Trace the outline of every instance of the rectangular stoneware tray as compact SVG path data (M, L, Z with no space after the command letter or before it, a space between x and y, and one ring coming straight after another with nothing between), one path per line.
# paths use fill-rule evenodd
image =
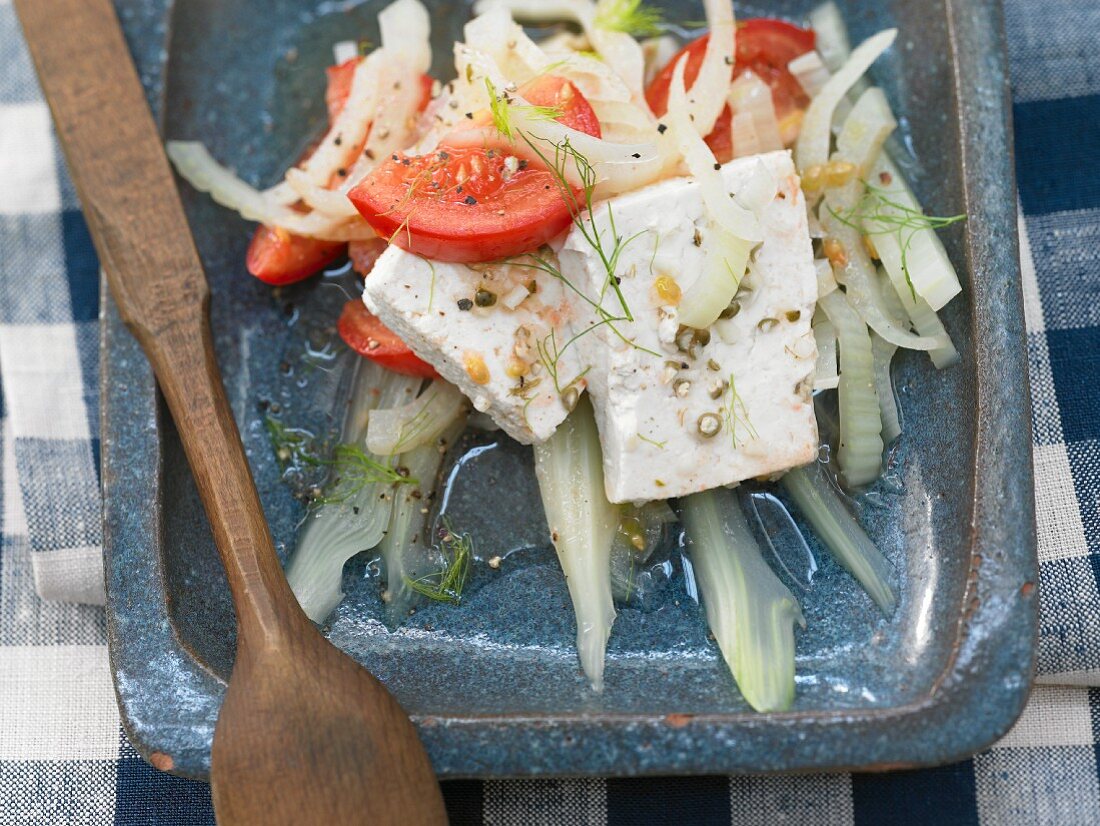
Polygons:
M469 434L450 463L449 513L472 536L482 556L509 552L499 572L479 563L461 606L425 606L396 632L382 625L378 566L365 554L345 569L346 599L324 628L329 637L383 679L413 717L440 776L467 776L754 772L912 766L957 760L991 743L1008 729L1027 700L1036 636L1036 566L1025 346L1017 250L1014 183L1001 9L991 0L842 1L854 43L887 25L900 28L898 43L872 70L899 114L906 166L922 202L936 215L968 214L943 237L967 287L945 316L962 356L962 364L939 374L921 354L904 353L894 365L906 430L883 481L856 500L861 519L897 569L902 593L897 613L888 620L813 541L817 573L798 593L809 627L797 635L797 700L789 713L753 714L741 700L704 624L689 564L675 548L646 570L646 598L621 610L609 645L604 693L589 690L575 661L573 615L541 513L528 450L492 432ZM105 296L102 356L103 471L111 656L124 725L137 748L161 768L201 779L208 773L211 737L235 651L234 619L225 580L181 448L143 357ZM377 42L378 0L119 0L120 14L152 104L168 138L203 140L215 155L258 186L272 183L323 124L323 71L336 40L362 37ZM212 317L219 362L277 545L285 556L304 508L281 477L263 423L274 410L289 423L327 433L352 361L334 335L333 322L355 281L340 273L276 291L249 277L242 266L251 226L183 184L182 194L213 290ZM470 10L464 0L429 0L440 72ZM812 0L738 4L738 13L804 19ZM668 4L671 19L700 19L699 4Z

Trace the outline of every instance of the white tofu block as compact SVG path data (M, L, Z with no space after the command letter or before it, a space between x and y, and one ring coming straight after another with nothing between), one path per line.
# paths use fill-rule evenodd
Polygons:
M573 311L570 291L557 278L535 269L514 264L471 265L429 261L392 245L379 258L365 283L365 305L427 362L468 397L476 409L489 414L500 427L519 442L527 444L546 440L568 414L557 388L564 388L579 375L580 348L567 348L557 362L557 386L539 356L539 346L563 346L562 332L568 328ZM493 306L480 307L475 300L480 289L494 294ZM583 377L574 382L579 391L585 386ZM533 282L538 286L532 294L527 286Z
M615 271L633 319L594 327L578 340L591 369L586 375L600 430L607 496L613 502L667 499L771 474L809 462L817 455L818 435L811 395L817 351L811 323L818 292L803 196L788 152L778 152L731 161L721 173L735 195L764 167L777 183L777 196L759 212L764 237L743 284L738 315L715 323L709 330L709 342L686 348L677 345L677 309L659 296L654 282L661 276L672 276L683 292L689 290L701 271L709 228L697 182L687 178L671 179L619 197L597 208L595 218L608 247L613 243L608 211L612 209L616 231L624 239L636 236L623 248ZM580 233L571 230L560 252L562 273L592 297L603 294L602 305L612 315L622 313L617 297L607 288L608 272ZM596 316L574 321L574 334L590 327ZM718 432L704 435L718 421Z

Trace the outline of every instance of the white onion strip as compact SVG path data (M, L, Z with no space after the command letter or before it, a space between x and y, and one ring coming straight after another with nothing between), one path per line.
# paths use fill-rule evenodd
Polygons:
M425 7L417 0L397 0L378 13L378 19L382 47L390 56L399 56L411 65L414 72L421 74L427 73L431 65L432 55L430 40L430 17Z
M871 37L854 50L845 64L833 75L807 109L796 145L795 159L800 172L828 161L832 118L838 103L844 98L848 91L864 74L876 59L893 44L897 34L897 29L888 29Z
M644 90L645 60L641 46L628 34L603 28L598 25L596 4L588 0L479 0L474 6L475 14L482 15L502 9L506 10L517 19L535 22L569 20L580 25L593 47L630 89L632 99L639 104L644 103Z
M882 90L877 87L869 87L859 98L846 118L837 137L837 148L833 158L856 164L858 177L866 180L872 167L879 157L883 144L896 128L897 124Z
M235 210L245 219L284 229L294 234L325 240L338 241L361 240L375 237L374 231L362 220L342 221L321 213L301 213L272 201L265 194L248 185L227 168L217 163L200 142L169 142L166 147L167 153L181 176L197 189L208 193L215 202Z
M697 75L691 86L687 104L691 122L700 135L705 136L711 132L726 103L734 62L736 29L731 0L704 0L704 8L709 31L707 46Z
M384 50L378 49L362 60L356 68L347 102L316 149L300 167L306 181L318 186L325 186L337 169L346 166L349 147L359 146L365 139L374 113L377 107L383 69L391 58Z
M645 186L661 177L667 163L655 144L615 144L589 135L554 121L530 117L524 110L525 103L517 95L510 98L516 104L510 107L510 122L519 136L513 143L514 154L535 161L543 157L553 160L556 147L568 145L589 163L595 173L594 198L599 199ZM447 144L456 147L499 144L500 136L491 126L478 129L457 130L446 136ZM566 157L557 169L572 186L578 188L583 186L577 165Z
M727 231L750 242L758 243L762 238L761 228L752 212L738 205L731 197L720 170L716 168L716 158L692 123L684 84L685 60L681 59L675 66L670 86L668 119L669 131L690 173L699 181L705 205L712 218Z
M824 87L831 75L818 52L810 51L789 62L788 69L802 88L810 98L816 97Z
M732 111L738 114L747 114L751 117L756 139L757 152L762 153L783 149L783 142L770 88L753 71L745 70L728 89L728 99Z
M831 72L837 71L843 66L851 51L846 27L841 12L835 3L830 0L813 10L808 17L816 37L816 46L827 69Z
M684 83L685 60L680 60L674 68L666 117L672 139L682 154L689 171L698 181L710 227L704 235L706 248L703 269L695 281L684 291L678 310L679 323L700 329L711 326L733 298L743 277L752 249L763 237L755 214L733 200L713 154L691 121Z
M734 158L745 157L761 153L759 137L756 128L754 118L750 112L737 112L732 115L731 122L731 132Z
M392 59L378 78L382 87L368 136L363 149L338 188L340 192L345 194L379 164L394 153L406 149L415 141L418 135L418 114L423 94L419 72L402 58Z
M286 174L286 182L295 192L302 203L311 209L335 219L347 219L354 218L359 214L344 192L314 185L296 168L290 168Z
M862 320L884 339L892 344L910 349L928 351L945 347L951 342L944 336L917 336L894 323L884 302L879 287L877 272L864 247L861 233L837 217L829 208L834 203L828 200L820 218L829 238L839 243L844 253L844 263L834 262L834 271L837 279L847 287L847 298Z

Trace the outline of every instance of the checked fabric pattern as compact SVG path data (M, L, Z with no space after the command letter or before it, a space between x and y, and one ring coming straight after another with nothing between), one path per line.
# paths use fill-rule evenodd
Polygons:
M1024 281L1032 390L1042 607L1038 683L1021 721L996 747L951 767L884 775L836 774L797 777L605 779L449 782L444 787L454 824L533 824L1085 824L1100 824L1100 686L1100 650L1100 173L1100 5L1092 0L1005 0L1013 84ZM9 0L0 0L0 486L0 824L211 824L208 787L157 773L136 756L121 731L108 669L100 555L97 394L98 268Z

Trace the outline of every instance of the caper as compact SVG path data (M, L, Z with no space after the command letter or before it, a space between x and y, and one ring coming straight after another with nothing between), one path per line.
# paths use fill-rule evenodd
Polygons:
M698 432L705 438L710 438L716 435L720 431L722 422L718 414L711 412L700 415L697 421Z
M676 334L675 341L678 350L682 352L692 352L694 345L694 330L688 326L681 325Z
M735 299L719 314L719 318L724 319L731 319L737 316L741 309L741 305L739 301Z
M797 322L801 317L801 310L793 310L791 311L787 311L785 314L786 319L790 322Z
M493 292L483 288L477 290L475 294L475 303L480 307L491 307L497 302L497 295Z

